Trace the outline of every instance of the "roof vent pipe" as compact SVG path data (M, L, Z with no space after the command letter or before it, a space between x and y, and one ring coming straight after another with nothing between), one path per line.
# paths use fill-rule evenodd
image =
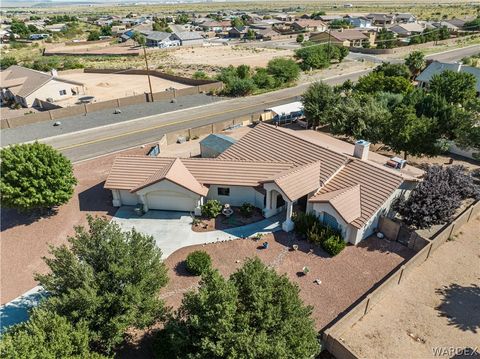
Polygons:
M368 160L369 149L370 143L367 141L363 140L359 140L355 142L355 144L353 156L362 160Z

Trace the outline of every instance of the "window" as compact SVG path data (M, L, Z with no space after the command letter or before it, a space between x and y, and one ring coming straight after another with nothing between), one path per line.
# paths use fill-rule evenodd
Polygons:
M219 196L229 196L230 194L230 188L218 187L217 192Z
M60 95L66 95L66 90L61 90L59 91Z

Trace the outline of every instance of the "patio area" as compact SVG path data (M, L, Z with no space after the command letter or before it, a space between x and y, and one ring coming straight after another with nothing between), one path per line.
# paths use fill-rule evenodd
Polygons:
M240 238L251 237L258 233L269 233L281 230L281 221L285 219L285 213L280 213L272 217L248 224L231 228L225 228L221 230L213 230L206 232L194 232L192 229L192 218L188 212L163 211L151 210L141 216L136 215L133 206L121 206L112 219L112 220L118 223L124 231L134 228L140 232L153 236L156 242L158 247L162 250L163 258L167 258L172 253L183 247L195 245L202 245L208 243L222 242Z

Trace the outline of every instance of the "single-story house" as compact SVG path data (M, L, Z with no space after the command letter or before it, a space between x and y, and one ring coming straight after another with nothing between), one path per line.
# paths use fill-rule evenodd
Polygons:
M0 72L1 79L0 86L2 100L12 100L24 107L32 107L35 103L36 99L49 102L55 102L61 100L67 99L84 92L84 84L79 82L65 79L57 76L56 70L52 70L51 73L47 73L34 70L20 66L13 65Z
M303 19L295 21L291 25L292 29L296 31L313 32L322 32L327 30L328 29L328 25L324 22L320 20L308 19Z
M468 20L459 19L455 18L452 19L444 21L447 22L454 26L458 29L463 29L463 28Z
M211 31L219 33L220 32L228 31L232 27L230 21L206 21L199 25L204 31Z
M392 26L387 29L400 37L406 37L417 34L421 34L425 29L425 26L421 24L417 23L404 23L400 24L397 24Z
M410 23L414 23L418 20L417 19L413 14L409 13L400 13L395 15L395 22L400 23L405 23L403 24Z
M244 26L240 27L233 27L229 30L228 31L228 37L231 38L242 38L246 35L248 31L248 27Z
M352 29L340 29L326 32L316 33L311 34L309 40L313 42L320 43L330 43L347 47L362 47L364 43L370 43L370 46L374 44L375 37L374 33L365 34L361 31Z
M372 21L373 25L378 25L383 26L394 23L395 17L393 14L373 13L366 15L366 18L370 19Z
M454 32L456 32L460 30L460 28L448 21L441 21L437 22L432 22L431 25L435 28L439 28L446 27L449 31Z
M322 21L327 23L336 20L342 20L343 18L342 16L338 15L321 15L314 18Z
M200 149L202 158L215 158L225 151L237 141L232 137L220 134L210 134L205 138L200 141Z
M461 63L445 63L437 61L434 61L428 65L416 78L419 87L428 87L431 80L434 75L440 74L445 71L448 70L456 72L462 72L469 73L475 76L476 80L476 85L477 95L480 95L480 68L470 66L466 66Z
M200 215L202 205L206 200L215 199L222 203L238 207L247 202L261 209L266 218L284 211L286 217L282 224L283 231L291 231L294 226L292 219L294 205L300 210L316 214L325 224L337 229L346 241L356 244L374 232L378 225L379 217L388 213L392 202L401 194L407 194L415 186L423 172L408 165L398 170L387 166L388 158L375 153L369 154L369 144L365 141L358 141L354 146L314 131L295 131L260 123L215 159L201 158L186 159L142 156L117 156L104 186L112 191L114 206L131 205L142 206L144 211L155 209L193 212Z
M343 18L343 19L349 23L349 24L355 28L371 28L372 26L372 21L369 19L363 16L352 16L348 15Z
M174 40L179 41L181 46L202 46L204 42L204 38L200 32L192 31L184 31L180 32L175 32L171 34L171 39Z
M66 29L67 28L66 24L53 24L51 25L46 25L44 28L44 30L52 32L60 32Z
M146 31L141 33L146 36L146 46L151 47L167 48L170 47L180 46L182 42L176 38L174 38L172 33L157 31Z

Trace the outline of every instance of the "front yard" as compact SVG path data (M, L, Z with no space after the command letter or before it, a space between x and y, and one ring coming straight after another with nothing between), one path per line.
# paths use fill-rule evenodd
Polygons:
M221 214L214 218L197 217L192 224L192 230L195 232L206 232L216 230L223 230L231 228L243 226L249 224L260 221L264 219L264 217L261 210L257 208L253 208L251 213L248 217L241 213L240 207L231 207L233 213L228 217L223 214Z

